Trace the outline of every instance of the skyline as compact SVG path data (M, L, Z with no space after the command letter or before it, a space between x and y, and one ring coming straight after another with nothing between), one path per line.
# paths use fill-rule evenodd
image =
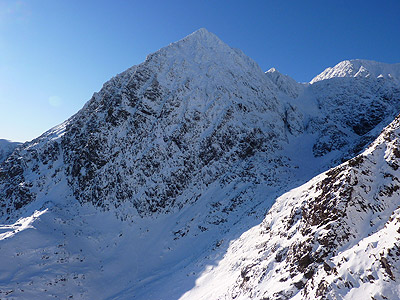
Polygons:
M149 4L136 1L127 2L85 1L53 2L49 0L33 3L22 1L7 1L0 1L0 138L21 141L33 139L49 129L61 123L78 111L107 80L135 64L143 62L146 56L202 27L214 33L229 46L240 49L259 64L265 72L272 67L300 82L307 82L327 68L347 59L367 59L390 63L400 63L400 41L396 38L400 32L400 4L397 0L381 3L374 1L337 1L333 2L309 1L298 3L280 3L253 1L221 1L215 4L207 1L189 3L182 1L153 1Z

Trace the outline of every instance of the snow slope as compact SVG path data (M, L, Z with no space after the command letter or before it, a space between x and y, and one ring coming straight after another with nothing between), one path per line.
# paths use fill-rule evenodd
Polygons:
M239 238L245 231L252 246L252 236L277 198L278 211L273 208L267 217L279 218L304 199L295 194L289 209L280 196L304 184L318 174L362 151L400 111L400 87L394 80L382 78L331 78L308 85L300 84L274 70L264 73L257 64L238 50L231 48L205 29L201 29L183 39L149 55L143 64L132 67L108 81L77 114L34 140L19 147L0 166L1 257L0 296L9 299L55 298L94 299L207 299L220 297L250 297L236 282L236 273L243 264L230 256L231 246L241 242ZM290 281L281 285L275 281L275 287L288 286L288 293L297 291ZM248 260L259 258L249 249ZM289 261L283 261L279 268L289 268ZM275 231L274 242L283 238ZM295 277L301 278L302 271L297 269ZM316 289L307 285L311 293Z

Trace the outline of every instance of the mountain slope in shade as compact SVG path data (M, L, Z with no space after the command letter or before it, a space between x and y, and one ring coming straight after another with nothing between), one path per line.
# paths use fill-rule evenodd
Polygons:
M375 142L363 153L351 160L316 177L301 187L294 189L278 198L262 223L245 233L231 244L224 257L215 268L209 269L200 276L197 286L185 295L183 299L400 299L400 170L400 116L386 128Z
M373 78L383 78L391 80L398 82L400 81L400 64L389 64L367 60L356 59L352 60L346 60L339 63L333 67L325 69L321 74L312 79L310 83L312 84L319 81L337 77L350 77Z
M12 142L8 140L2 139L0 139L0 163L7 159L7 158L14 150L14 149L20 145L22 144L18 142Z
M312 152L315 157L333 156L338 155L334 163L337 164L358 154L363 148L374 140L382 129L394 119L400 111L400 86L399 82L389 79L370 77L332 77L309 84L299 84L289 77L280 73L273 68L265 73L278 88L281 102L286 103L285 118L289 132L296 136L304 136L310 135L317 137L312 141L308 139L307 144L312 144ZM396 69L396 65L388 65L388 67ZM381 64L374 62L369 62L373 64Z
M242 253L239 261L229 258L234 244L242 248L240 235L262 222L275 200L280 198L266 218L279 219L299 203L316 203L297 194L295 188L322 172L363 150L400 111L400 89L396 82L388 78L360 77L330 78L307 85L300 84L274 70L265 73L249 58L240 51L231 48L204 28L148 56L145 62L129 69L108 81L77 114L36 139L17 148L0 167L1 222L0 229L1 265L0 298L34 299L38 298L117 299L175 299L188 297L192 299L213 299L219 295L249 297L249 291L264 290L264 284L258 288L242 267L254 270L264 265L249 247L259 240L258 235L247 233L249 249ZM275 263L274 268L289 268L297 280L305 272L311 277L311 267L319 275L317 262L307 270L296 267L296 256ZM336 183L335 173L327 172L306 184L319 201L325 201L319 188L309 185L328 176ZM290 248L294 241L281 235L279 225L269 238ZM286 284L288 293L296 294L302 283L282 280L282 286ZM304 241L297 235L316 225L293 226L293 233L299 241ZM293 204L281 194L290 191L295 199ZM301 279L311 295L315 289L308 281ZM258 246L257 250L268 258L269 250ZM242 264L250 259L257 263L251 268ZM334 244L326 251L335 253L338 245ZM291 252L304 252L300 245Z
M372 78L342 78L338 77L316 82L307 88L307 92L313 94L319 109L323 111L323 118L320 117L321 114L310 113L310 119L309 126L312 131L320 132L320 137L313 147L313 152L316 156L323 155L335 150L340 150L348 153L347 159L352 157L360 151L369 143L373 141L382 129L390 123L399 112L400 86L391 80ZM358 145L354 145L348 141L349 138L357 141ZM349 143L353 149L345 149Z

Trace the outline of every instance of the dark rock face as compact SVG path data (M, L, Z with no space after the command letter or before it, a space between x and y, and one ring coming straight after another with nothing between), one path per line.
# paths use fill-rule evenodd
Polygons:
M5 201L1 203L3 214L9 215L15 210L17 210L34 200L34 194L30 191L31 183L25 181L24 172L24 166L22 161L18 160L18 156L15 154L7 160L7 162L3 163L3 167L0 171L0 180L5 183L3 188L0 192L0 196L2 199L13 198L14 201L7 203Z
M0 165L0 196L2 200L1 204L2 210L0 214L6 216L6 220L12 218L15 212L22 208L36 199L38 188L44 188L45 184L45 178L50 176L53 177L61 170L58 168L53 168L60 155L60 148L57 142L47 141L42 144L42 140L38 138L29 143L26 143L22 146L16 149L8 159Z

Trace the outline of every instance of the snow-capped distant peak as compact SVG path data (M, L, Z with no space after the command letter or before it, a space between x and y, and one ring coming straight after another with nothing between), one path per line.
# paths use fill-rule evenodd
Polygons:
M279 90L290 97L294 98L298 97L299 94L302 88L302 85L289 76L281 73L275 68L272 67L266 72L265 73L270 80L277 86Z
M368 77L389 79L399 81L400 79L400 64L390 64L373 61L369 60L355 59L353 60L346 60L339 63L333 67L328 68L311 80L311 84L319 81L336 77L361 77L368 78Z

